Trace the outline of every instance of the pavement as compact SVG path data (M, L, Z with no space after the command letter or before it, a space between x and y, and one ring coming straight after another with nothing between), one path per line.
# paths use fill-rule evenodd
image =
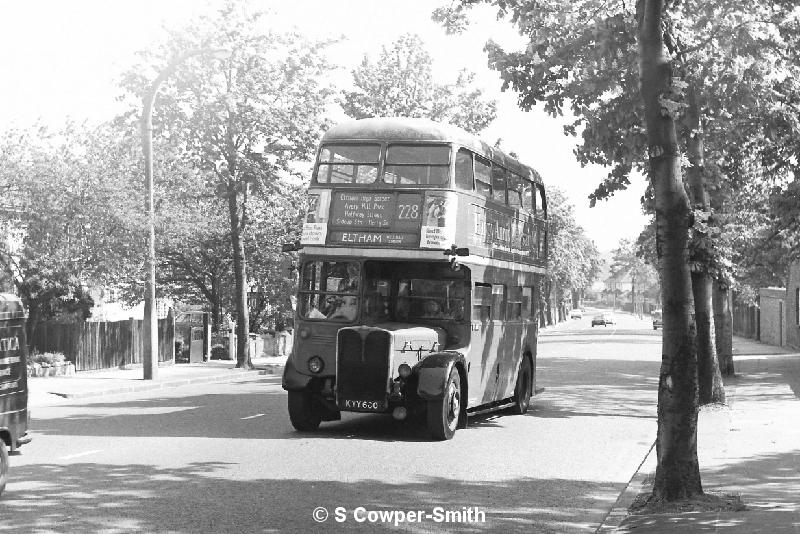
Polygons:
M726 405L701 407L698 426L698 456L704 493L727 499L738 497L746 509L741 511L704 511L690 508L660 513L628 512L635 498L642 499L651 494L656 464L656 451L653 447L597 532L664 534L677 532L746 534L759 533L800 533L800 353L734 336L734 355L735 377L725 380Z
M152 380L144 380L142 367L77 372L72 376L38 377L28 378L29 404L32 407L48 404L59 398L75 399L178 387L192 384L218 382L227 382L259 379L264 375L281 375L287 357L250 358L256 369L248 370L235 368L236 361L226 360L212 360L205 362L186 364L172 364L159 366L156 379Z

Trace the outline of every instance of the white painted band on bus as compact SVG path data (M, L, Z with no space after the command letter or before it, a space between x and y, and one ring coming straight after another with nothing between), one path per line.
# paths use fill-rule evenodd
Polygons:
M436 261L447 261L448 257L444 255L441 250L431 251L408 249L362 248L324 246L306 246L302 249L303 253L309 255L355 257L361 256L367 258L390 259L397 258ZM474 265L488 266L512 270L527 270L540 274L546 274L548 269L525 263L484 257L476 255L458 257L459 263L467 266Z
M13 356L15 357L9 357L0 359L0 365L4 365L8 364L19 363L21 359L17 356Z

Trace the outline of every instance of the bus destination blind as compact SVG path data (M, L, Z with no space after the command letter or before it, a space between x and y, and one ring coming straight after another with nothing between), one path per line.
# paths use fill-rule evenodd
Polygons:
M329 235L329 243L347 245L373 245L377 246L396 245L414 246L419 243L422 200L422 195L417 193L375 192L338 191L333 194L329 225L332 230Z

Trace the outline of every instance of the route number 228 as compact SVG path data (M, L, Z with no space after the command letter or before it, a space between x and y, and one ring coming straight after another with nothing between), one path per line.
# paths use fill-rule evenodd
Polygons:
M419 204L398 204L398 219L419 219Z

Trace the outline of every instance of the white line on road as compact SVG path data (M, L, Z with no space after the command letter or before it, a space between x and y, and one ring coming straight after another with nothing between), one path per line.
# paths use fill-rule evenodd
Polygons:
M262 413L261 413L241 418L241 420L244 420L251 419L267 415Z
M64 456L59 459L63 460L68 460L77 458L90 455L97 453L102 452L102 450L89 450L91 451L87 451L70 455Z

